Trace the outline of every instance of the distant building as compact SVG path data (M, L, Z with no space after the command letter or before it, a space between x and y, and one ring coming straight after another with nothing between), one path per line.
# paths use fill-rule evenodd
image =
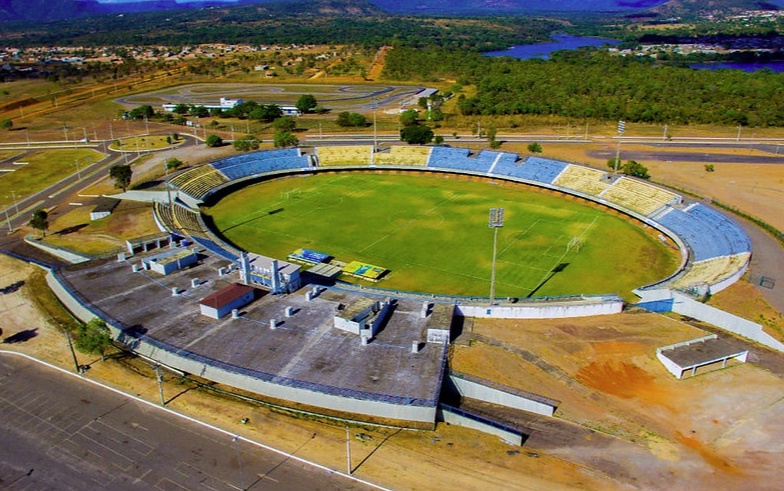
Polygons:
M165 112L173 112L176 107L181 104L185 104L198 107L200 106L209 109L219 109L224 110L231 109L242 103L243 99L233 99L221 97L219 103L220 104L212 104L190 103L189 102L183 103L166 103L162 104L162 107Z

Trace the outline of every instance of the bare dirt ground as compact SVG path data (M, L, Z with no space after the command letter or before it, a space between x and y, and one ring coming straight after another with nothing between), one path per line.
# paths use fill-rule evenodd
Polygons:
M573 462L591 466L596 471L632 487L651 489L667 482L667 489L742 489L752 485L761 489L777 489L783 471L776 467L776 454L782 450L782 431L776 422L783 412L784 380L769 371L750 364L738 364L722 370L703 373L694 378L676 380L655 358L656 347L700 336L705 333L679 320L653 314L622 314L595 318L531 321L476 321L474 328L475 340L471 347L456 347L452 360L453 368L563 401L555 416L616 437L611 445L603 446L598 459L590 447L560 446L544 437L537 444L532 437L529 445L539 445L549 453Z

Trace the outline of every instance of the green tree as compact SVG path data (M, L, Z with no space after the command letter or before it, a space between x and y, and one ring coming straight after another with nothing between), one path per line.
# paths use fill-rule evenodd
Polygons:
M298 99L295 104L296 108L303 113L308 113L314 111L318 104L316 98L311 94L302 94Z
M206 117L210 115L209 110L203 106L199 105L191 108L191 115L198 117Z
M261 142L262 141L253 135L245 135L245 136L235 139L232 144L235 150L244 151L257 150Z
M283 115L282 109L278 105L274 104L269 104L260 106L248 114L249 118L265 122L271 122Z
M273 122L273 128L277 131L289 132L293 132L296 128L296 123L295 119L289 116L284 116L277 119Z
M417 124L418 114L417 110L411 109L403 111L400 115L400 123L404 126L412 126Z
M166 159L166 164L165 164L167 169L172 170L177 168L183 165L182 161L175 157L171 157L171 158Z
M497 131L494 125L491 125L487 130L486 137L491 148L497 148L500 146L500 142L497 142L496 139Z
M110 167L109 176L114 182L114 187L120 189L125 192L130 185L132 177L132 170L130 165L122 164L117 164Z
M104 360L104 355L105 351L111 344L111 333L105 322L99 318L95 317L86 324L80 324L76 331L76 339L74 345L79 351L88 354L100 354L102 360Z
M43 209L38 209L33 212L31 220L29 221L29 225L34 229L42 232L42 236L45 237L46 231L48 228L48 212Z
M211 134L206 137L205 141L205 145L209 147L218 147L222 145L223 145L223 141L221 137L215 134Z
M346 127L363 127L367 125L365 117L361 114L353 112L342 112L338 114L337 123L339 126Z
M434 138L434 134L431 128L426 125L411 125L404 128L400 131L401 139L409 144L426 144L431 142Z
M542 145L537 142L531 142L527 147L529 153L536 154L541 154L543 150L542 149Z
M636 177L643 179L649 179L650 175L647 167L634 160L629 160L623 167L624 174Z
M434 143L437 145L442 145L444 142L444 136L442 135L436 135L434 138Z
M11 119L5 119L1 121L0 122L0 129L5 130L9 130L13 128L13 123Z
M277 148L298 146L299 142L298 138L292 133L287 131L281 131L275 133L273 138L274 142L274 146Z
M190 110L190 106L188 104L184 103L179 103L174 107L173 112L176 114L180 115L184 115L188 114Z
M152 118L155 114L154 110L151 105L142 105L131 110L128 114L130 118L135 120L139 120L147 118Z

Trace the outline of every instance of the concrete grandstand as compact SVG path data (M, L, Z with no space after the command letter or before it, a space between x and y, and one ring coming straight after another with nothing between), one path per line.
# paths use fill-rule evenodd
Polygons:
M616 298L579 298L544 304L533 299L524 305L502 305L487 310L485 303L456 305L453 299L401 293L390 299L387 292L338 284L330 287L313 283L285 292L257 289L256 299L227 318L215 319L201 315L198 302L238 281L242 252L219 240L206 225L194 206L225 188L260 178L356 168L441 173L460 173L513 181L586 198L621 212L655 228L678 244L683 260L677 273L643 289L713 292L738 279L749 263L751 244L743 230L728 217L702 203L685 203L680 195L638 179L614 176L572 163L495 151L472 153L469 149L440 147L404 147L385 153L373 153L371 146L360 145L349 147L318 147L315 160L296 149L256 152L216 161L175 175L169 183L178 188L176 201L154 204L154 214L159 227L172 235L182 248L197 245L198 263L163 277L145 268L144 255L100 260L56 271L49 278L50 285L72 312L85 321L97 316L106 319L119 343L172 368L252 392L274 402L315 412L368 421L429 428L435 423L453 315L525 316L575 316L619 312L623 302ZM368 299L383 300L387 312L370 336L357 336L344 329L333 329L342 310Z

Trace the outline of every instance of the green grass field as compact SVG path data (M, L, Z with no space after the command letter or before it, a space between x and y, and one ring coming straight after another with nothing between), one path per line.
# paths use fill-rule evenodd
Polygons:
M389 289L487 297L490 289L493 234L487 223L490 207L505 207L505 226L499 230L496 297L516 297L578 294L617 293L629 299L633 288L666 277L677 268L678 257L645 231L600 209L526 189L437 177L343 173L281 179L254 185L227 196L204 213L211 216L219 233L239 248L282 259L301 246L330 254L343 263L356 260L388 268L391 273L376 286ZM568 244L577 236L581 245L567 250Z
M7 207L12 203L11 191L15 192L17 197L21 196L25 197L40 191L73 174L77 174L77 165L82 169L101 159L104 155L93 149L87 148L64 148L56 149L37 150L17 159L26 164L14 166L13 171L0 174L0 202Z

